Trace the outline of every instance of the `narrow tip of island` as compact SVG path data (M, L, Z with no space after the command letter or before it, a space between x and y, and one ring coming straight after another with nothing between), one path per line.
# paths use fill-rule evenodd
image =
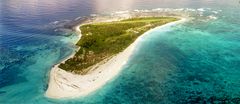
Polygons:
M50 72L50 77L49 81L48 88L45 95L50 98L56 98L54 99L63 98L73 98L78 97L85 96L95 91L100 88L107 83L116 76L118 75L122 68L127 62L133 53L135 48L139 41L138 41L144 34L146 32L153 28L161 26L174 25L181 22L185 21L185 18L173 17L163 17L150 16L146 17L138 17L110 19L101 20L96 18L95 21L87 21L75 27L75 29L78 34L80 38L76 45L79 46L78 50L66 59L61 62L53 67Z

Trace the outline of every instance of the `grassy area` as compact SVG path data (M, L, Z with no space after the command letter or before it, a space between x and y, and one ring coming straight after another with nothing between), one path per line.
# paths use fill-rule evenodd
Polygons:
M80 50L77 52L73 58L69 59L64 63L60 64L60 68L65 69L63 70L74 72L80 74L84 74L88 71L89 67L97 63L118 53L122 51L126 48L137 39L137 37L141 35L145 32L152 28L171 22L178 20L177 18L171 17L147 17L143 18L133 18L120 21L111 22L99 23L87 24L80 27L81 32L82 36L80 40L76 45L80 46Z

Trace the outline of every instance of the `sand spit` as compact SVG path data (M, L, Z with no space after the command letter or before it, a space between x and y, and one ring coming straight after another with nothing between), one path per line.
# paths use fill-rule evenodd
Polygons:
M142 37L143 39L144 33L142 36L138 37L139 38L123 51L109 59L109 60L101 62L92 67L93 69L85 75L79 75L68 72L59 68L58 67L59 64L54 66L51 70L50 75L49 85L45 95L50 98L56 98L54 99L65 98L73 98L78 97L85 96L95 91L103 86L119 74L119 72L124 68L122 68L127 62L131 56L134 52L136 46L140 41ZM184 17L183 19L163 25L159 27L157 27L158 29L162 27L175 25L183 22L187 20ZM80 32L79 26L76 27L76 30L79 34ZM72 54L69 58L74 56Z

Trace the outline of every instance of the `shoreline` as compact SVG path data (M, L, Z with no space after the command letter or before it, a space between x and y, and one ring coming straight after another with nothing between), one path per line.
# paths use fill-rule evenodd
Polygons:
M101 62L91 67L91 70L85 75L80 75L71 73L61 69L57 66L61 63L74 56L75 52L67 58L56 65L51 69L49 81L48 88L45 94L46 97L58 99L63 98L73 98L85 96L97 90L106 84L112 79L118 75L120 71L122 71L123 67L127 62L133 53L135 49L139 42L146 33L152 29L151 29L146 32L140 36L130 45L123 51L112 57L108 60L104 60ZM172 22L153 28L153 29L158 28L175 25L179 23L185 22L187 20L184 18L180 18L180 20ZM84 24L81 24L75 27L75 31L80 34L79 38L79 40L81 36L81 32L79 27Z

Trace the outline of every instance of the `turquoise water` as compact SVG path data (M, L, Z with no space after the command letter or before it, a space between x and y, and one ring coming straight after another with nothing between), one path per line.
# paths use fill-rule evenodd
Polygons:
M32 2L28 1L19 2L7 0L0 3L0 53L0 104L30 104L35 103L39 104L48 103L61 103L72 104L76 103L91 104L142 103L160 103L164 104L199 103L240 103L240 37L240 17L239 10L240 6L237 0L231 0L227 1L219 0L201 0L197 1L191 0L170 1L158 0L154 0L150 2L145 0L141 1L113 1L110 6L107 0L102 0L101 2L72 0L59 2L54 0L50 2L45 0ZM85 97L67 100L68 99L57 100L45 98L44 93L47 87L49 69L54 65L72 53L75 49L73 43L76 39L74 35L69 34L70 29L65 27L73 20L79 16L89 15L92 13L102 13L121 10L148 9L153 9L155 8L186 8L183 10L179 9L180 13L184 13L189 14L190 19L184 23L169 27L157 28L148 32L138 45L132 57L119 75L99 90ZM187 8L195 9L190 12ZM175 9L169 9L171 12ZM53 30L62 30L57 32Z
M100 90L91 96L82 99L82 103L160 103L166 104L177 103L235 103L239 103L240 89L240 82L239 77L240 71L239 67L240 63L240 42L238 36L240 31L239 22L230 23L225 21L225 17L220 13L216 16L219 19L207 19L204 17L197 17L185 23L176 26L157 29L153 30L146 35L139 45L131 59L124 69L122 73L109 84L105 86ZM229 20L240 21L235 18L228 17Z

